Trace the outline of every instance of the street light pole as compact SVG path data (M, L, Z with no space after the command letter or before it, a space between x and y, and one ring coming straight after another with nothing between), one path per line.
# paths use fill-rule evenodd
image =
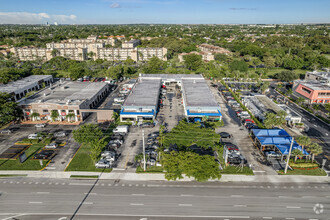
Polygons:
M145 149L145 145L144 134L144 130L142 130L142 134L143 148L143 153L144 167L144 171L146 171L146 164Z
M287 172L288 167L289 163L289 161L291 154L292 149L294 140L294 137L292 137L291 143L288 156L286 164L284 173L286 174Z

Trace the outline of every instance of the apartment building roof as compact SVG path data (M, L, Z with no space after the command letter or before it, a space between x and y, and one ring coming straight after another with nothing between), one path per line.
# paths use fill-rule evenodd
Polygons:
M43 80L47 80L52 79L52 76L50 75L32 75L16 81L10 82L7 84L0 84L0 92L11 93L16 93L16 92L25 88L32 87L40 81Z
M301 80L296 80L295 82L300 84L313 90L330 90L330 85L326 83L315 80L307 80L309 81Z
M63 104L72 105L79 105L86 100L92 99L100 90L107 86L107 84L102 82L98 82L94 83L90 82L67 82L63 83L59 83L54 85L50 88L36 94L20 102L20 105L29 105L33 103L41 103L58 104L65 105Z
M206 83L204 79L196 79L198 80L192 79L183 79L182 82L182 90L184 94L185 98L185 102L186 106L195 107L219 107L219 106L212 93L210 89Z
M139 78L137 82L133 88L132 88L131 92L123 104L123 108L127 107L138 106L136 107L143 106L157 106L158 102L161 83L161 79L143 79Z

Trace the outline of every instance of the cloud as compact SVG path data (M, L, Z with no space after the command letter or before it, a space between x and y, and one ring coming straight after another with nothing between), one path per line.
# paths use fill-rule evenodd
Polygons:
M115 2L116 3L112 3L110 6L110 8L120 8L121 6L119 3Z
M256 10L256 8L228 8L231 10Z
M57 15L55 14L51 15L43 12L41 13L20 12L0 12L0 23L5 24L38 24L47 22L51 22L68 23L72 22L77 19L76 15Z

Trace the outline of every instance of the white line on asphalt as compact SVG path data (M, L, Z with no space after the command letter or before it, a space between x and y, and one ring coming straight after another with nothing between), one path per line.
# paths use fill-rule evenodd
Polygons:
M122 184L123 188L125 185L126 184Z
M315 198L315 196L302 196L302 198Z
M130 203L131 206L143 206L145 204L139 203Z
M8 182L11 184L14 182L12 181Z
M17 217L23 216L27 214L16 214L18 215L7 217L9 218L5 218L2 220L8 220L17 219Z
M311 220L320 220L318 219L308 219Z
M182 194L179 196L186 197L192 197L194 195L188 194Z
M191 204L178 204L178 206L182 206L186 207L190 206L189 207L193 205Z
M46 182L42 182L43 186L45 183Z
M38 194L49 194L51 192L35 192Z
M318 126L314 124L315 127L319 127Z
M85 195L89 194L90 195L97 195L97 193L84 193Z
M113 184L108 184L108 186L111 186Z
M115 186L118 186L118 184L115 184Z
M243 197L243 195L232 195L229 197Z
M23 184L26 184L26 182L23 182Z
M250 216L224 216L200 215L169 215L145 214L144 217L162 217L162 218L166 217L171 218L183 218L181 217L188 218L211 218L215 219L224 218L245 219L250 219ZM83 216L92 216L92 218L95 216L118 216L139 217L142 215L134 214L122 214L124 213L109 214L89 213L79 213L76 215ZM62 215L60 216L67 215L72 215L72 213L29 213L29 215L47 215L52 216L57 215L55 216Z
M277 196L280 198L293 198L295 197L289 196Z
M62 185L65 185L65 183L62 183Z
M234 207L247 207L247 205L234 205Z
M47 184L52 185L52 183L50 182Z
M141 186L145 187L147 185L144 184Z
M151 187L159 187L161 185L149 184L146 186Z
M92 202L85 202L82 204L88 205L92 205L94 203Z
M31 202L31 201L28 203L33 204L42 204L44 202Z
M58 185L60 183L55 183L55 185ZM69 185L71 185L70 183Z
M288 208L295 209L300 209L302 207L292 206L286 206L286 208L287 208L290 209Z
M133 184L129 184L129 187L133 186L131 185Z
M130 194L133 196L145 196L145 194Z
M272 217L263 217L263 219L272 219Z
M32 182L29 182L29 184L32 184Z
M69 185L83 186L91 186L95 184L90 183L69 183ZM57 182L57 184L58 184L58 183Z
M101 186L104 186L106 184L101 184Z
M286 218L284 219L290 220L294 220L296 218Z
M35 182L36 185L40 183L39 182Z
M140 184L136 184L136 187L140 186L138 185Z
M16 182L16 184L20 184L20 182Z

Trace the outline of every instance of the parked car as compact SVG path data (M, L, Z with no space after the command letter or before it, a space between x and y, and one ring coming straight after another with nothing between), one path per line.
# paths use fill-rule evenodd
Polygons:
M231 138L232 136L232 135L226 132L220 132L220 137L223 138Z
M42 137L38 137L38 135L38 134L29 134L28 137L28 139L38 139L39 138L41 141Z
M5 130L1 130L1 134L11 134L12 133L11 129L3 129Z
M144 123L139 126L142 128L153 128L155 125L152 123L151 123L147 122L149 123Z
M116 154L116 152L112 151L104 151L101 153L101 157L105 157L109 155L113 155L114 157Z
M120 125L116 127L113 131L114 134L121 134L126 135L129 131L129 126L127 125Z
M114 140L110 140L109 142L110 146L112 144L119 144L119 145L123 144L123 141L116 139Z
M38 128L43 128L47 125L44 123L40 124L36 124L35 127Z
M267 151L266 150L265 155L267 158L273 157L274 158L278 158L282 156L280 153L273 151Z
M116 160L116 155L106 155L106 156L102 158L102 159L106 160L111 163L111 162L115 162Z
M51 143L47 145L46 144L45 149L55 149L59 146L55 143Z
M96 164L95 162L95 167L98 168L110 168L110 162L108 160L103 159L99 160Z
M56 137L65 137L66 136L66 132L64 131L61 131L57 132L53 135Z
M52 156L54 156L54 151L52 150L45 150L41 152L34 155L34 159L51 159Z
M114 98L114 102L118 103L122 103L126 100L125 99L121 97L116 97L118 98Z

